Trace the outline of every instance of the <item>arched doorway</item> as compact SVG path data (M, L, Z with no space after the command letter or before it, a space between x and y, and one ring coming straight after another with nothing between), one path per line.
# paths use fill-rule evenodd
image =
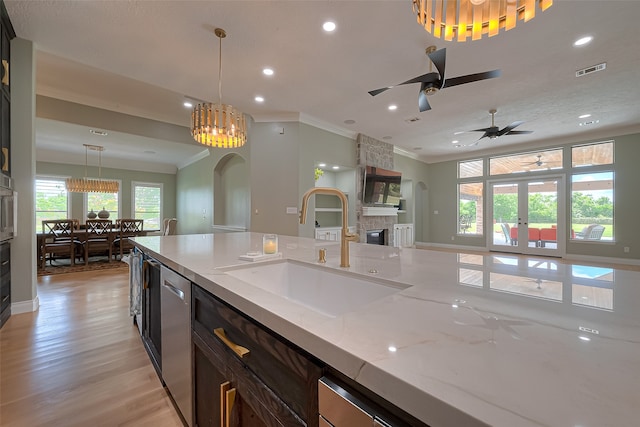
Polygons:
M213 222L214 226L218 226L222 229L226 228L239 230L243 229L248 230L250 226L250 204L249 171L248 165L243 157L235 153L230 153L219 160L214 169L214 211Z

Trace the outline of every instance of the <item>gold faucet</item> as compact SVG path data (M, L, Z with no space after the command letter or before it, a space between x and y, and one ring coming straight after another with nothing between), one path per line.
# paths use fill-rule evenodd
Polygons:
M340 267L349 267L349 241L355 241L358 239L358 235L354 233L354 234L348 232L348 201L346 195L341 191L335 188L315 187L308 190L303 196L302 201L302 205L300 213L300 224L305 224L306 220L308 201L311 195L316 194L335 195L340 199L342 206L342 219L341 242L341 260Z

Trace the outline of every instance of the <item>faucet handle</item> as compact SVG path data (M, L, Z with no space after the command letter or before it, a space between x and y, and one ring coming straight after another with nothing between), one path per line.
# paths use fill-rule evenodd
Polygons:
M318 262L321 263L326 263L326 249L322 248L323 249L319 249L319 257Z

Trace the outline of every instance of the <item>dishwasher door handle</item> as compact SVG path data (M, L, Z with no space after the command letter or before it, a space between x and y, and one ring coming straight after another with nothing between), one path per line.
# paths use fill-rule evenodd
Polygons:
M166 281L162 285L175 295L183 301L184 301L185 296L184 292L173 285L170 282Z

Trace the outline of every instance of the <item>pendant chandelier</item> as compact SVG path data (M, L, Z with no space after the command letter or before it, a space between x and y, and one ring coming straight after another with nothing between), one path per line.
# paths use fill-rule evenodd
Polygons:
M226 105L222 103L222 85L221 80L222 58L222 38L226 38L226 32L222 29L216 27L215 34L219 39L219 60L218 103L201 103L196 105L192 112L191 129L191 133L195 140L204 145L220 148L235 148L243 146L246 141L246 125L244 115L239 111L230 105Z
M112 180L101 180L101 154L105 147L87 144L83 144L85 147L85 178L67 178L65 183L66 185L66 190L70 192L88 192L111 193L117 193L119 190L119 182ZM99 160L98 179L87 179L88 155L88 151L90 150L99 152Z
M506 31L515 27L518 20L522 20L526 22L535 17L537 4L543 12L553 4L553 0L412 0L413 10L417 17L417 22L435 37L450 41L455 39L459 42L465 42L469 36L473 40L480 40L484 34L490 37L498 34L501 28Z

